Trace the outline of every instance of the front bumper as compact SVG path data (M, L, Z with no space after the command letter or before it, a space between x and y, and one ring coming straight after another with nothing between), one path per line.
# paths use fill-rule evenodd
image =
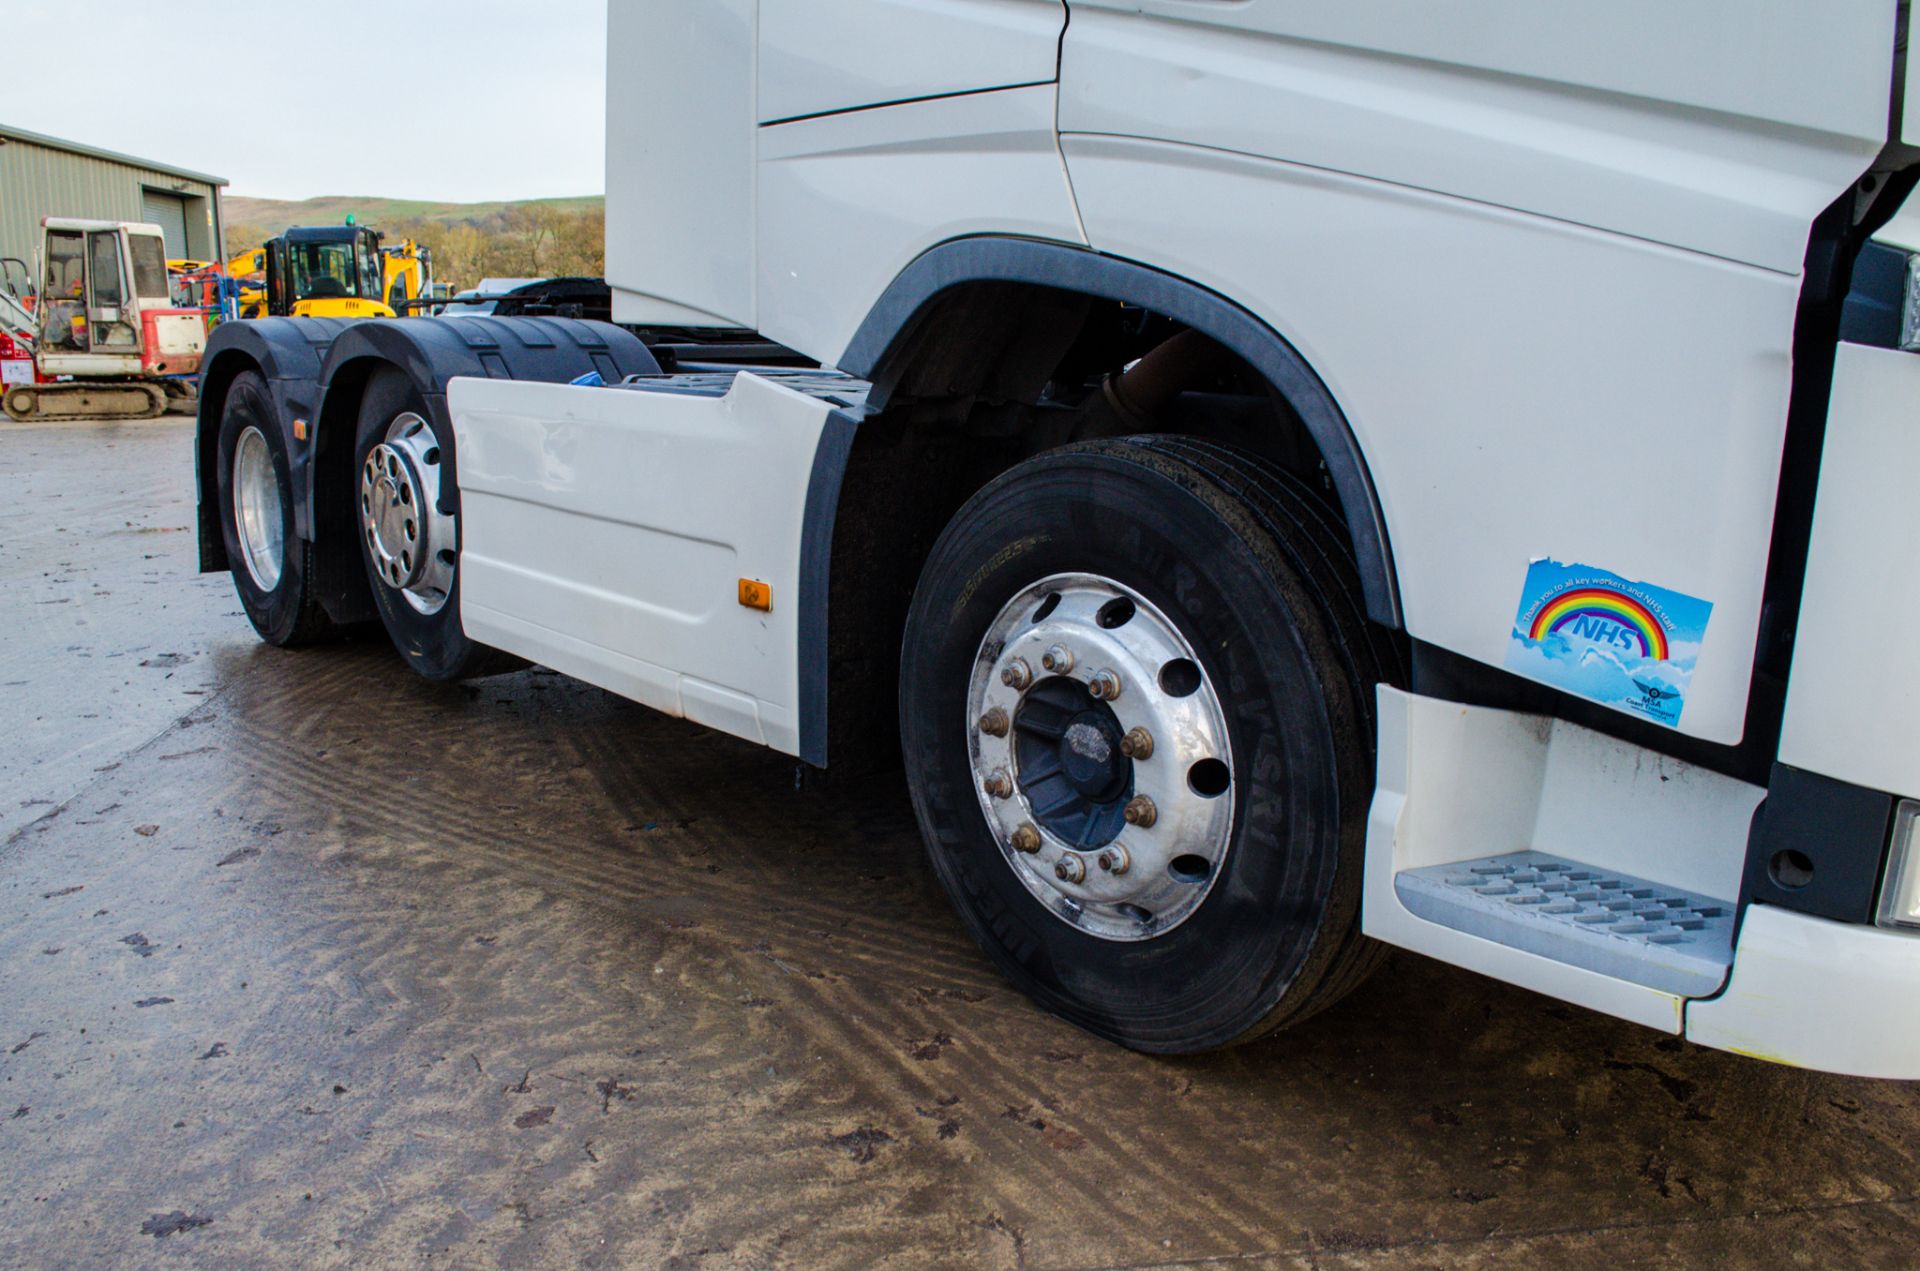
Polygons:
M1828 920L1764 905L1750 905L1740 928L1730 981L1718 996L1686 1004L1685 1035L1698 1043L1784 1064L1873 1078L1920 1079L1920 935Z

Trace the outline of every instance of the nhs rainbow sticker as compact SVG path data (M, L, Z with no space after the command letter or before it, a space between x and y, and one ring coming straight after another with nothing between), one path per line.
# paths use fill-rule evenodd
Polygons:
M1674 727L1680 719L1712 606L1706 601L1589 566L1542 559L1531 561L1505 659L1507 669L1537 681Z

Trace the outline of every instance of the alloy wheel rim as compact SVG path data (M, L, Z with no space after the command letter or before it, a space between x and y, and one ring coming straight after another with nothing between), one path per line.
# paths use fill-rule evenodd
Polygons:
M233 492L235 527L245 569L262 592L273 592L283 571L284 533L284 508L268 442L259 427L250 425L240 433L235 446L231 484Z
M1055 918L1102 940L1135 941L1162 935L1188 920L1210 893L1230 850L1236 796L1229 736L1222 702L1193 647L1172 621L1138 592L1099 574L1057 574L1024 587L999 611L980 644L968 690L968 751L976 795L1006 865Z

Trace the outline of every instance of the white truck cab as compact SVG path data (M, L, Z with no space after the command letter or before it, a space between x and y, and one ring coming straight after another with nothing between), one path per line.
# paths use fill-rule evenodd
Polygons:
M254 624L276 644L377 612L415 667L439 678L482 672L504 650L829 769L903 763L934 869L988 955L1043 1007L1125 1046L1186 1052L1254 1037L1335 1002L1395 945L1714 1046L1837 1072L1920 1078L1920 866L1920 664L1904 648L1920 602L1902 581L1920 559L1913 402L1920 401L1920 214L1905 207L1920 170L1898 0L1415 4L1305 6L1285 0L711 0L699 5L613 0L609 10L607 263L614 323L452 318L407 332L253 324L211 349L201 420L203 564L231 570ZM281 458L241 472L248 429Z

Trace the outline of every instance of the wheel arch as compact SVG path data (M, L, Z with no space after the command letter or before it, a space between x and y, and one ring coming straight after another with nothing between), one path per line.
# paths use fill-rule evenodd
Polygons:
M219 430L228 392L236 377L251 370L265 379L289 455L297 466L303 464L305 447L296 443L292 421L309 417L320 372L331 345L350 323L335 319L264 318L224 322L211 334L199 379L195 450L200 570L207 573L229 569L219 518L218 476L216 470ZM298 470L294 475L296 533L310 538L304 483Z
M985 236L952 240L927 250L900 272L872 307L840 358L841 369L875 382L874 406L884 407L916 332L956 288L985 283L1018 284L1143 308L1175 320L1212 339L1258 370L1296 413L1322 456L1343 512L1359 569L1368 613L1373 620L1391 628L1402 627L1402 612L1386 523L1367 462L1344 413L1319 375L1287 340L1249 310L1217 292L1151 266L1067 244L1028 238Z

